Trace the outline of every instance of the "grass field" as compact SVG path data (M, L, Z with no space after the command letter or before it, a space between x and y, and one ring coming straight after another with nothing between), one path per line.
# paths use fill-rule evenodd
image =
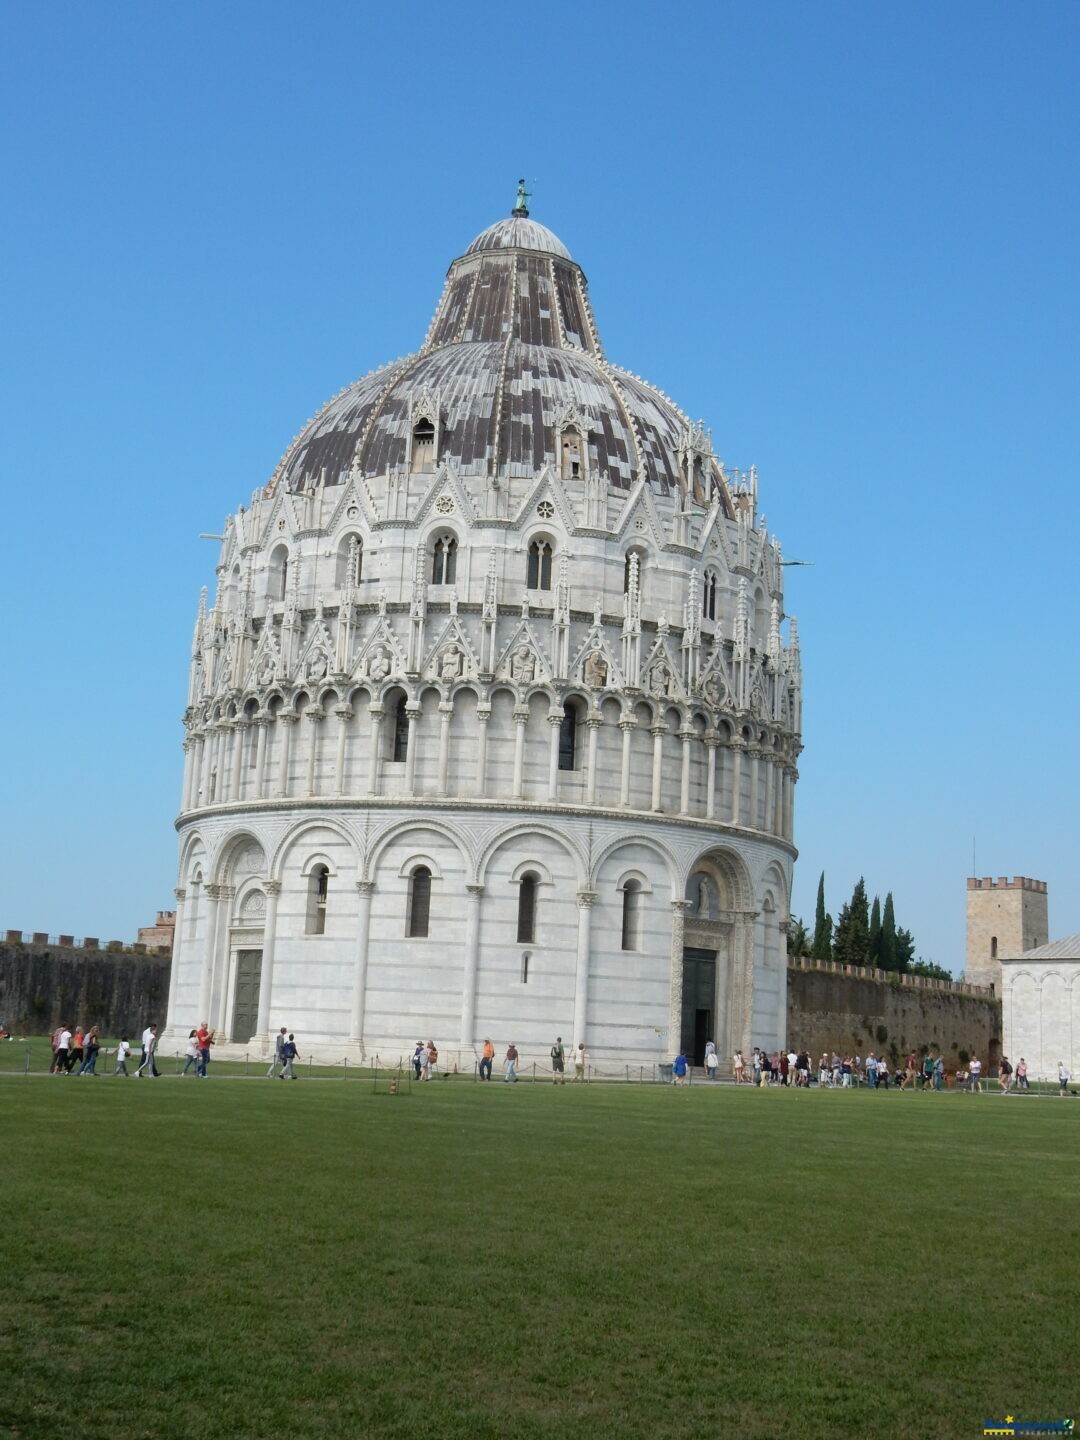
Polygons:
M2 1078L4 1293L0 1306L0 1413L5 1433L39 1437L423 1437L767 1437L976 1436L985 1417L1058 1418L1080 1408L1072 1340L1080 1265L1080 1104L1047 1099L616 1086L430 1084L393 1097L365 1086L327 1082L132 1082Z

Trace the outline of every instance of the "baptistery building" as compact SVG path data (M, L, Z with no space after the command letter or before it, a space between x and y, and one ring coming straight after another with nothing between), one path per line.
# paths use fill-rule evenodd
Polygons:
M221 1038L257 1052L283 1024L317 1054L394 1059L432 1037L447 1063L469 1070L485 1039L545 1059L556 1035L611 1069L666 1060L681 1046L698 1059L711 1039L723 1055L786 1039L786 943L802 683L795 621L784 618L782 551L758 511L757 474L724 467L708 430L657 388L606 359L582 269L559 238L531 217L522 191L512 214L481 232L453 262L420 349L348 385L302 428L270 478L225 523L212 607L204 591L194 632L186 715L175 938L167 1039L207 1019Z

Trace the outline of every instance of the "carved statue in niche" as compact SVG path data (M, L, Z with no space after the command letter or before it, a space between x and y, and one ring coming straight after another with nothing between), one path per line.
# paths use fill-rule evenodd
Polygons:
M520 683L529 683L535 678L536 666L535 658L527 645L522 644L515 651L511 659L511 678Z
M709 879L704 876L699 876L697 891L697 915L702 918L711 918L712 910L712 888Z
M372 680L376 683L381 683L390 672L390 663L386 651L380 647L373 652L369 663L369 673Z
M326 676L328 663L326 654L320 650L312 653L307 662L306 673L308 680L318 680Z
M652 668L650 676L650 690L656 694L666 696L672 695L674 690L672 673L668 665L662 661L658 661Z
M275 668L272 656L268 655L264 658L262 666L257 677L259 685L264 687L268 686L273 682L275 674Z
M606 685L608 674L607 664L601 652L594 650L587 656L584 666L584 678L586 686L593 690L600 690Z
M440 659L439 672L441 680L448 684L456 680L462 673L463 660L462 651L456 643L451 643L442 653Z

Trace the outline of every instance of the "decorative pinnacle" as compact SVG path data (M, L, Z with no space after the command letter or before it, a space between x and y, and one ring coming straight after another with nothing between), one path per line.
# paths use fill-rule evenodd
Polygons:
M515 217L525 218L529 217L528 201L532 198L531 193L526 190L526 182L523 176L518 182L515 206L511 213Z

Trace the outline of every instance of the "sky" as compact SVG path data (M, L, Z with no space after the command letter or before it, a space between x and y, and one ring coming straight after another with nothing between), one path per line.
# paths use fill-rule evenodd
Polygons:
M788 558L786 612L798 616L805 674L804 744L797 795L794 912L811 921L820 872L834 916L861 875L915 935L917 954L958 973L964 966L965 876L1026 874L1049 882L1051 935L1080 931L1076 766L1070 748L1080 689L1075 653L1080 367L1077 278L1080 7L1073 3L806 3L611 5L244 3L8 4L0 69L0 160L4 206L0 406L6 544L0 574L8 696L2 715L0 927L127 939L173 901L188 653L200 586L213 586L217 545L201 539L266 481L294 433L343 384L422 343L448 263L511 205L518 176L528 177L533 215L561 236L585 271L607 354L707 421L728 466L759 468L761 505Z

